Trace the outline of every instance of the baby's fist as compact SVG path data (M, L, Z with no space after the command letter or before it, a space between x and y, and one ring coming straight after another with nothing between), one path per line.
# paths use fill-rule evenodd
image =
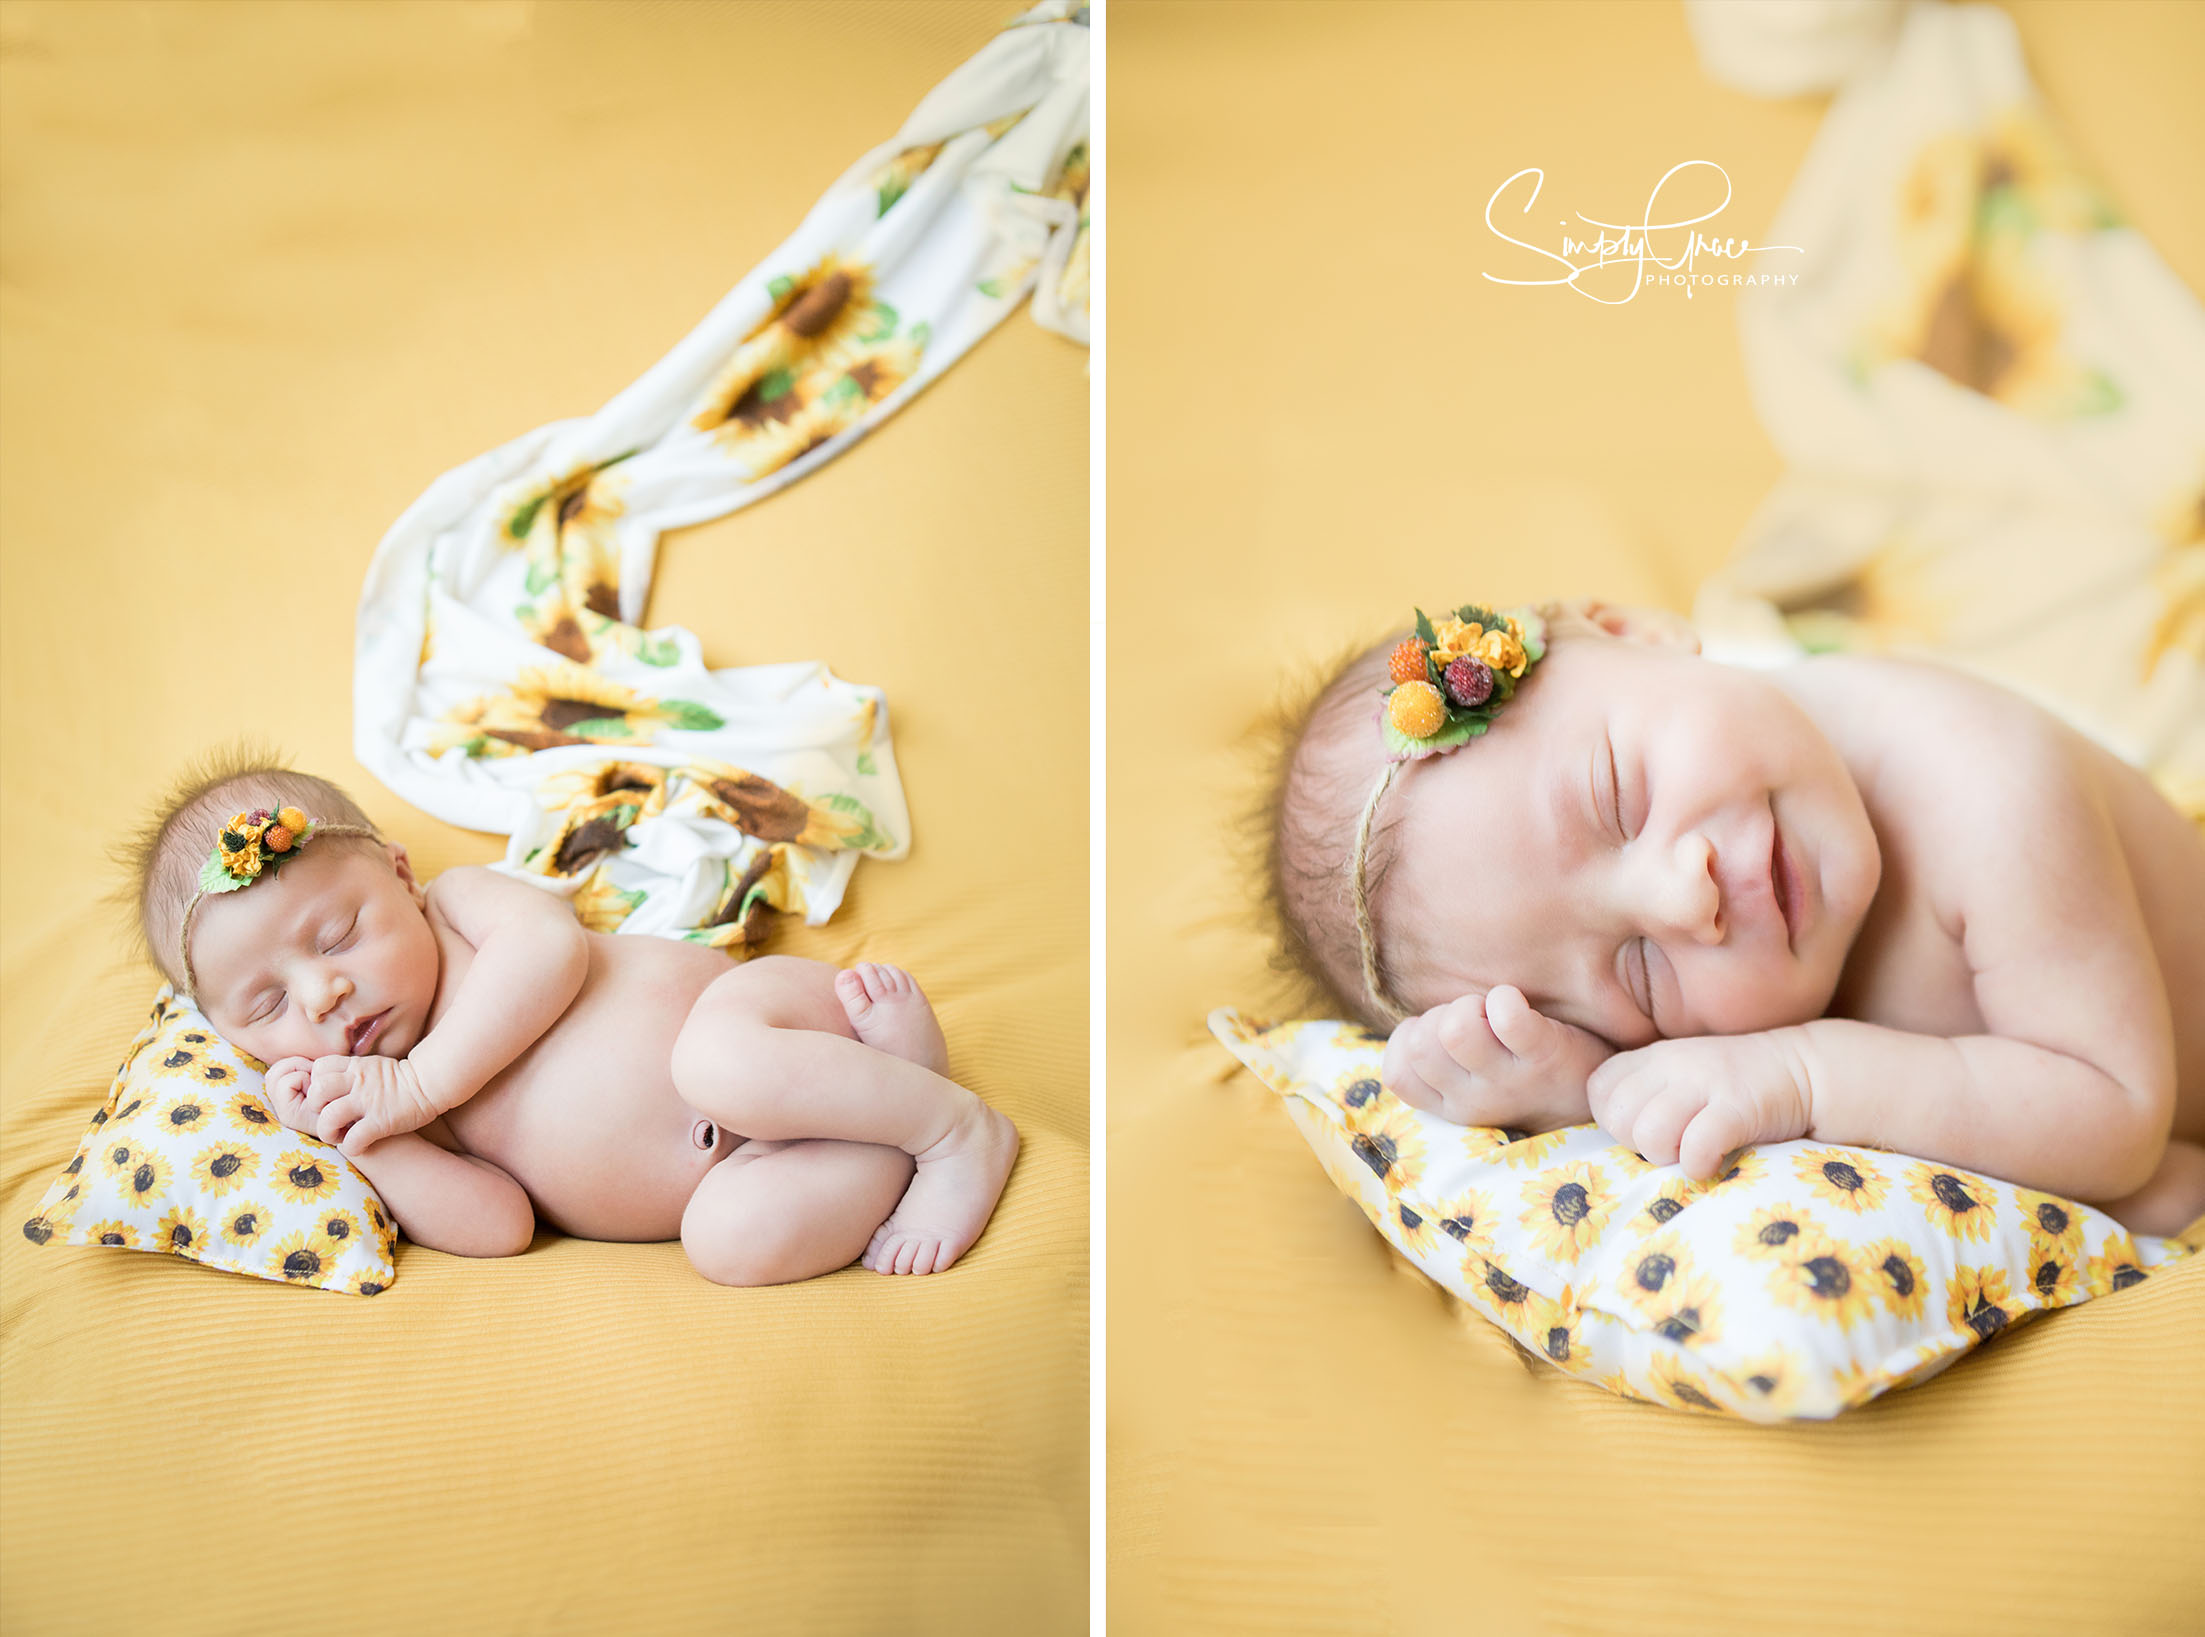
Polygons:
M316 1135L313 1110L308 1098L313 1066L312 1060L304 1057L290 1057L271 1063L264 1072L263 1087L265 1096L283 1127L307 1135Z
M1584 1078L1608 1050L1597 1038L1536 1011L1518 988L1501 984L1485 995L1467 995L1402 1022L1388 1041L1382 1073L1386 1087L1408 1104L1460 1125L1545 1127L1583 1118Z

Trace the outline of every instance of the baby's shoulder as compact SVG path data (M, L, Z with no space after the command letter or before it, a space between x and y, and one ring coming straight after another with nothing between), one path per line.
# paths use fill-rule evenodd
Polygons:
M1972 818L1981 804L2009 801L2021 790L2087 786L2088 770L2075 754L2078 736L2039 706L2006 688L1934 663L1882 656L1824 656L1812 661L1810 706L1848 758L1885 782L1901 785L1918 797L1933 791L1949 792L1954 816Z

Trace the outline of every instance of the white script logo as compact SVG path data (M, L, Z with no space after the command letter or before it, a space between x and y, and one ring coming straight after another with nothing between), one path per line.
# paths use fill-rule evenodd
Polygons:
M1504 278L1488 271L1482 276L1495 283L1533 286L1566 284L1583 296L1609 306L1630 302L1644 285L1682 286L1689 300L1694 285L1797 284L1798 273L1696 272L1693 266L1700 255L1727 260L1767 251L1803 252L1801 246L1755 245L1742 238L1709 238L1697 226L1714 218L1731 202L1730 179L1720 166L1707 161L1687 161L1672 167L1654 186L1640 224L1606 223L1579 213L1578 221L1598 231L1588 240L1564 234L1560 253L1517 239L1493 223L1493 208L1511 188L1527 176L1534 180L1521 212L1528 215L1544 184L1545 171L1529 166L1505 180L1487 201L1485 223L1500 238L1561 266L1566 271L1548 278ZM1712 210L1671 221L1655 220L1661 190L1681 172L1702 167L1722 178L1725 195ZM1628 292L1614 297L1594 293L1579 282L1587 273L1625 262L1635 267ZM1683 233L1672 258L1655 253L1653 234Z

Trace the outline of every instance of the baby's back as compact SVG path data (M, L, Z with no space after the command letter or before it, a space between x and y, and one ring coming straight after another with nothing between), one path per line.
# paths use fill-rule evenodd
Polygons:
M699 1117L679 1099L669 1070L674 1042L699 994L731 966L726 956L711 947L661 938L588 934L589 966L576 999L539 1039L468 1101L451 1110L424 1135L500 1166L525 1187L542 1222L570 1235L602 1240L654 1241L678 1238L684 1209L699 1180L737 1139L720 1131L708 1149L691 1140ZM442 967L431 1027L440 1019L465 976L474 951L462 937L438 925Z

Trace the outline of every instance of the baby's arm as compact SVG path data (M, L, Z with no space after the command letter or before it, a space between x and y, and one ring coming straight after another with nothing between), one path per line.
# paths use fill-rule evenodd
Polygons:
M564 899L481 867L446 870L427 889L427 913L473 946L472 959L444 1016L402 1061L371 1056L317 1059L307 1098L317 1134L354 1157L385 1136L415 1129L466 1101L533 1044L571 1004L588 971L587 936Z
M498 1257L524 1253L534 1237L534 1210L525 1192L511 1176L487 1162L443 1148L414 1132L385 1137L349 1159L366 1176L409 1240L433 1249L469 1257ZM305 1059L290 1059L269 1068L264 1087L281 1123L310 1137L318 1134L305 1094L310 1069Z

